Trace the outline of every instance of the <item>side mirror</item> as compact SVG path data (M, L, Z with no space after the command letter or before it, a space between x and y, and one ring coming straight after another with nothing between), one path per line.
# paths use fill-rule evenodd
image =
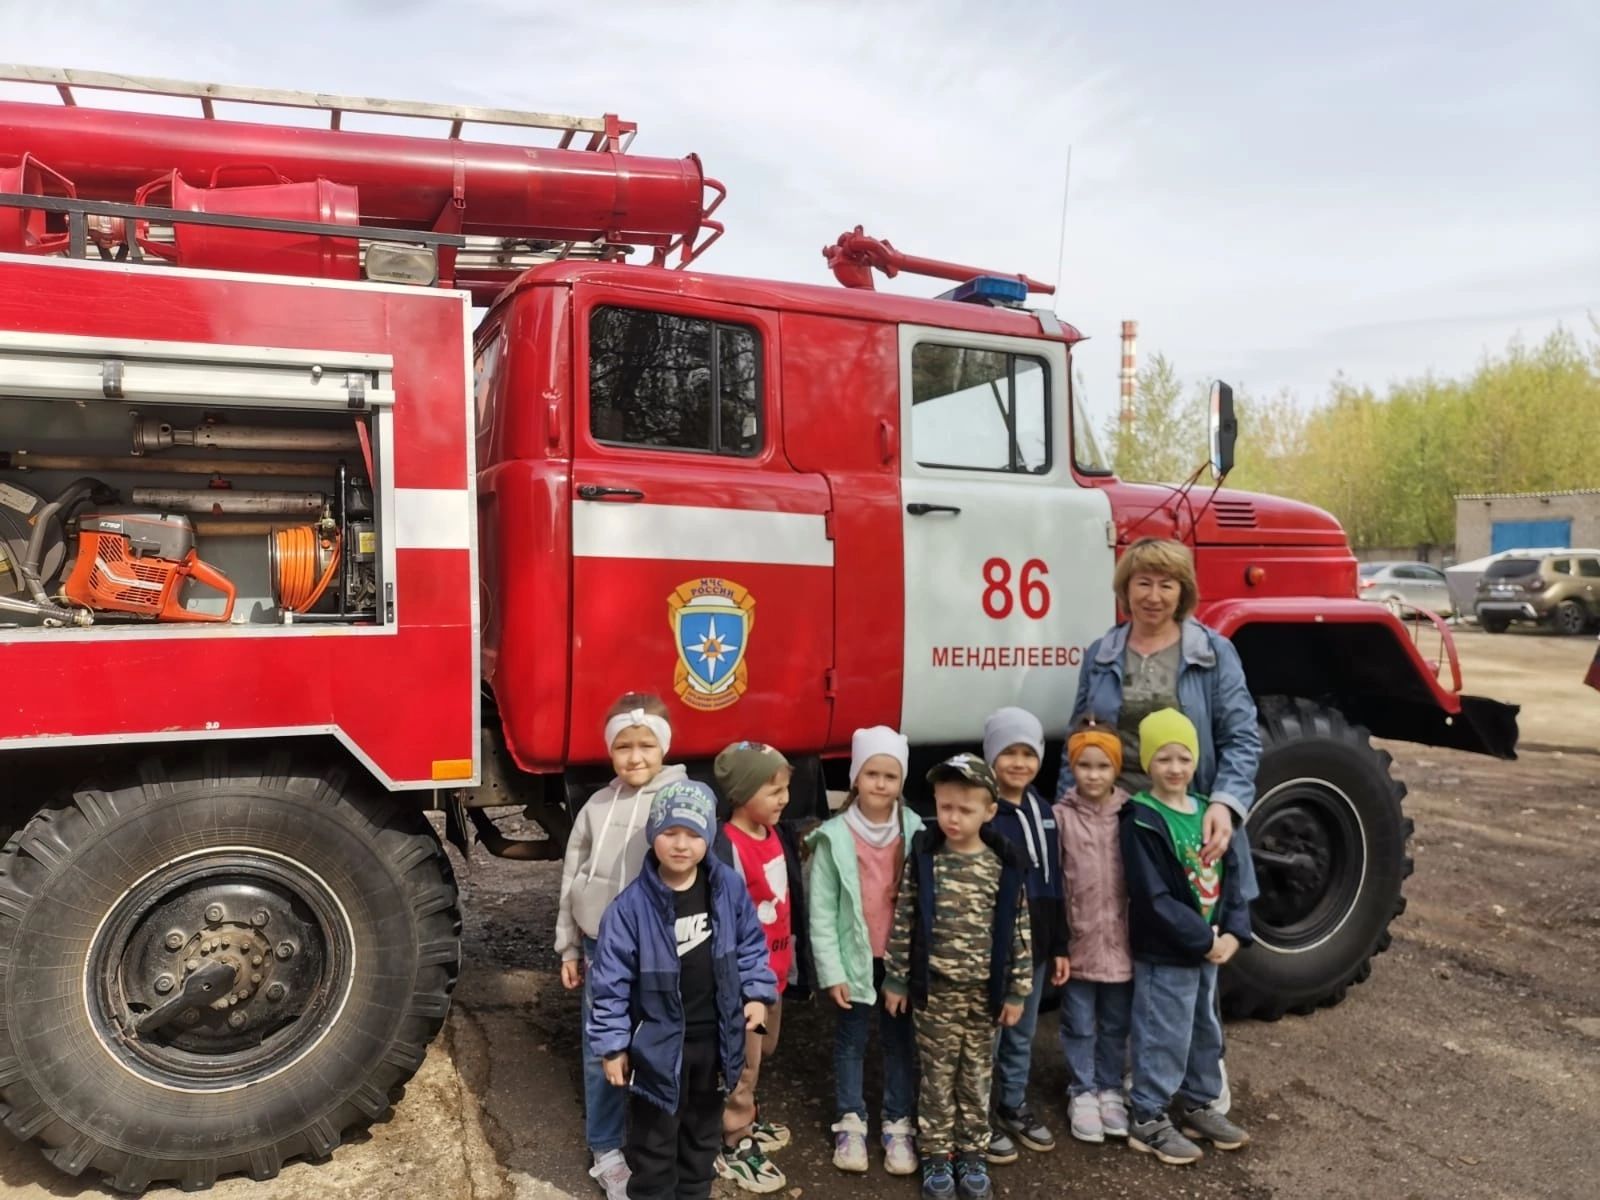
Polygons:
M1238 430L1234 407L1233 389L1226 383L1217 380L1211 385L1209 403L1209 425L1210 467L1214 478L1220 481L1233 469L1235 458L1234 453Z

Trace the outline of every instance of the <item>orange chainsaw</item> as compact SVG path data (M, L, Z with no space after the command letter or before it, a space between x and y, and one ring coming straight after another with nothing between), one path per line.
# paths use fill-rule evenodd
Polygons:
M197 558L193 525L187 516L137 511L104 510L79 515L77 557L64 585L65 594L71 602L96 611L135 614L163 621L226 622L232 618L236 587L221 571ZM192 611L185 607L183 589L191 581L223 594L226 603L221 614Z

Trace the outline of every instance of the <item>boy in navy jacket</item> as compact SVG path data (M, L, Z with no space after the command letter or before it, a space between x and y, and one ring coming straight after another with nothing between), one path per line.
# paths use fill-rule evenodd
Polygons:
M759 1029L777 996L766 940L740 877L706 852L715 835L715 797L704 784L683 780L661 788L653 799L645 833L650 846L639 876L618 896L602 918L590 980L592 1003L588 1032L591 1046L604 1058L607 1081L630 1089L626 1155L632 1174L628 1193L632 1200L683 1200L709 1197L721 1141L723 1094L741 1076L747 1030Z
M1201 830L1206 800L1189 792L1198 758L1198 736L1193 724L1176 709L1154 711L1139 726L1141 764L1152 780L1150 790L1136 794L1120 812L1120 839L1129 906L1128 925L1134 972L1131 1054L1133 1065L1131 1146L1170 1164L1193 1163L1204 1155L1191 1138L1208 1140L1219 1150L1236 1150L1248 1143L1248 1133L1208 1107L1220 1095L1222 1036L1217 1000L1217 969L1252 939L1248 905L1243 899L1237 849L1232 844L1221 859L1205 861ZM1180 1125L1175 1127L1167 1112L1176 1099Z

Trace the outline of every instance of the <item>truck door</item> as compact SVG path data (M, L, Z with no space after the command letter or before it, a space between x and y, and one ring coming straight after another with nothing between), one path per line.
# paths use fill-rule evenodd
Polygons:
M778 321L763 310L579 284L574 301L577 411L572 473L573 617L569 762L603 759L603 712L623 691L655 691L673 710L673 759L712 755L733 739L758 739L797 752L821 748L828 732L827 678L833 649L833 551L827 528L828 490L821 476L795 471L783 453L777 407Z
M1108 543L1109 501L1099 489L1080 487L1071 472L1066 351L1060 343L902 325L900 351L906 614L903 726L915 743L975 743L987 713L1005 704L1019 704L1039 716L1049 736L1061 736L1069 721L1083 649L1109 627L1114 615L1111 579L1115 554Z

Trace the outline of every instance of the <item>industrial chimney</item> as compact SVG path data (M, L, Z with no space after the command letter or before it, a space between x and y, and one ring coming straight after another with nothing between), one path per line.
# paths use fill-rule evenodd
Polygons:
M1121 324L1122 354L1120 376L1120 422L1125 429L1131 428L1134 418L1134 405L1136 381L1136 361L1137 321L1125 320Z

